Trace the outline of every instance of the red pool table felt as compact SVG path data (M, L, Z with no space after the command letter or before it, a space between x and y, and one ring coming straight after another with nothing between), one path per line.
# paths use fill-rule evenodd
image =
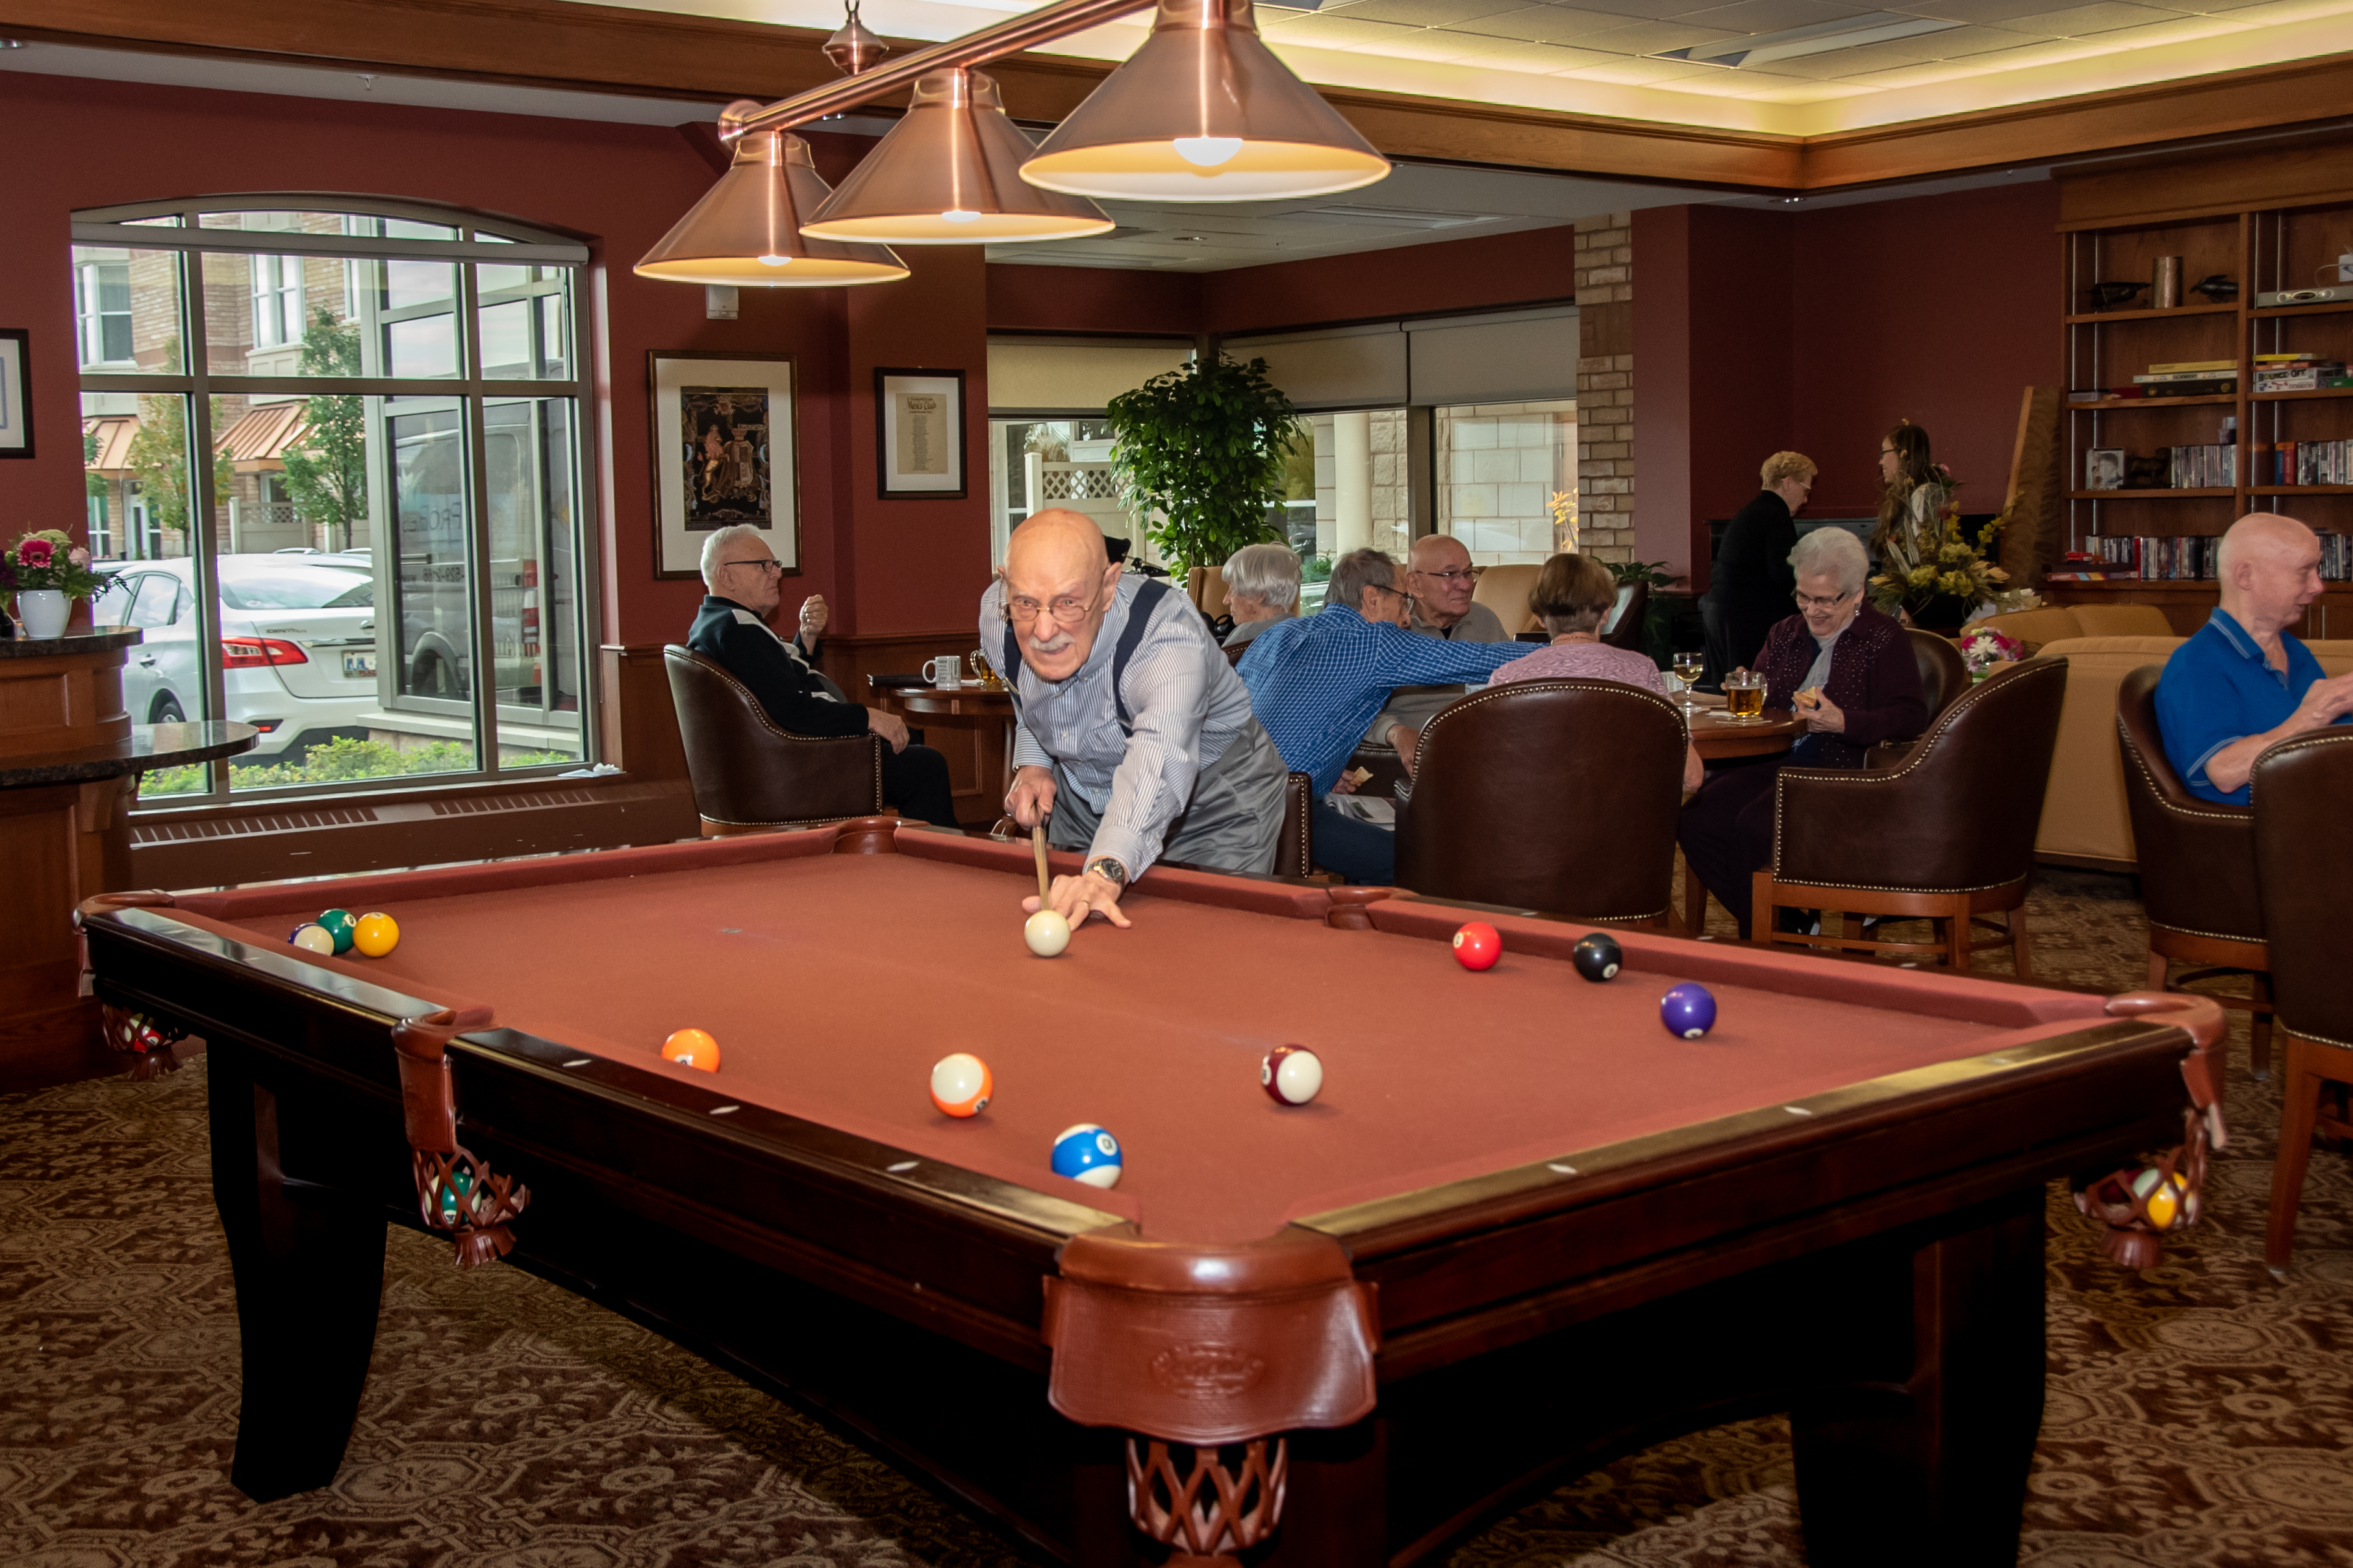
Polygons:
M1621 932L1629 968L1607 984L1581 980L1565 959L1583 928L1398 899L1371 906L1376 931L1336 931L1321 921L1322 892L1161 872L1188 897L1155 896L1149 875L1126 898L1132 930L1092 923L1053 961L1028 953L1019 900L1036 890L1028 849L901 828L896 854L830 854L831 831L181 896L175 913L216 932L432 1002L490 1006L496 1024L1139 1220L1146 1236L1193 1242L1248 1242L1288 1220L1788 1101L2095 1023L2103 998ZM285 945L289 931L329 901L396 918L402 941L386 958L321 959ZM1056 1133L1082 1121L1103 1124L1122 1142L1126 1172L1110 1194L1054 1176L1048 1159ZM961 1121L937 1112L925 1091L932 1064L959 1049L990 1063L997 1094L983 1115ZM1260 1058L1283 1042L1310 1046L1327 1069L1317 1101L1286 1109L1261 1089ZM1686 1042L1662 1026L1659 997L1683 979L1708 984L1720 1012L1709 1036ZM1462 970L1443 938L1466 918L1486 918L1504 933L1504 957L1485 973ZM690 1025L715 1035L723 1058L715 1076L660 1060L664 1037Z

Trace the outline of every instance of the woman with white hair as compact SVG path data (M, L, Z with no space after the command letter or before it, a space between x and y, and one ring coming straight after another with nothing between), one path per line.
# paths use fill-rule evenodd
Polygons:
M1869 559L1860 540L1841 527L1823 526L1803 535L1789 556L1799 612L1772 626L1754 668L1767 679L1767 708L1796 711L1806 720L1807 732L1784 758L1716 772L1683 808L1677 836L1691 867L1736 919L1743 940L1750 935L1750 879L1770 858L1773 844L1774 780L1781 765L1858 769L1873 743L1919 735L1928 720L1915 656L1901 625L1863 602Z
M1227 613L1235 624L1222 644L1229 650L1242 647L1261 632L1295 614L1303 575L1299 557L1289 546L1270 542L1249 545L1235 552L1219 570L1225 586Z

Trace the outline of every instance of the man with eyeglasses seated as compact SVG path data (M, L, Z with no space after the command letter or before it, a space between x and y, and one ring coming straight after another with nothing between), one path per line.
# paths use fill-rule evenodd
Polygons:
M1755 668L1767 679L1767 708L1795 710L1807 719L1807 731L1784 757L1717 770L1683 808L1677 836L1690 868L1735 917L1743 941L1751 935L1751 877L1770 860L1774 839L1774 781L1781 765L1860 769L1872 744L1918 736L1928 720L1916 662L1902 626L1862 601L1869 562L1861 541L1844 529L1825 527L1804 535L1790 553L1799 612L1771 627Z
M1257 713L1292 769L1313 775L1316 801L1312 820L1314 862L1362 885L1387 885L1394 880L1395 832L1339 812L1324 798L1335 790L1367 720L1398 686L1482 680L1528 650L1515 642L1456 644L1403 629L1409 596L1395 585L1395 563L1380 551L1349 552L1334 563L1324 607L1314 616L1281 622L1253 640L1238 667Z
M1405 585L1409 611L1405 624L1414 632L1451 643L1511 644L1515 640L1493 610L1472 601L1476 579L1468 548L1454 537L1432 534L1415 541L1409 552ZM1449 685L1440 689L1398 691L1374 718L1363 737L1367 742L1390 745L1398 752L1409 775L1420 730L1437 711L1464 693L1461 686Z
M1251 712L1250 696L1185 594L1110 560L1102 531L1083 514L1055 508L1029 517L1011 535L1004 569L980 600L980 645L997 658L1016 706L1015 776L1005 810L1024 829L1046 824L1050 843L1085 854L1082 874L1053 879L1046 904L1076 928L1092 912L1126 928L1118 902L1124 889L1161 858L1220 870L1263 874L1271 868L1280 837L1287 769Z
M782 603L781 569L763 531L748 523L719 528L705 539L701 556L701 573L708 591L687 638L689 647L718 662L752 691L773 723L797 735L835 737L875 732L888 743L881 758L883 801L905 816L952 828L956 826L945 758L930 747L911 744L907 726L898 716L849 703L840 689L807 662L829 618L822 596L812 595L800 606L797 637L787 642L770 627L766 618Z

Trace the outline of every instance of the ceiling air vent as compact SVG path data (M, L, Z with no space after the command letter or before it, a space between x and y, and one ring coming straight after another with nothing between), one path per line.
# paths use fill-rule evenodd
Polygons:
M1428 231L1499 221L1494 216L1472 213L1403 209L1367 205L1327 205L1287 214L1287 218L1356 226L1377 226L1400 229Z
M1945 31L1963 26L1958 22L1893 13L1874 13L1777 32L1732 37L1659 53L1651 58L1734 68L1759 68L1773 62Z

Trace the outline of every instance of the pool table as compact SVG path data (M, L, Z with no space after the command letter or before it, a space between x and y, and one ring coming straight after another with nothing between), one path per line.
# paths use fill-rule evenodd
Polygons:
M2181 1142L2219 1076L2220 1011L2199 997L2101 996L1623 931L1624 971L1589 984L1567 962L1582 925L1374 890L1155 868L1126 897L1132 930L1088 926L1052 961L1026 951L1018 900L1036 887L1028 848L882 819L807 832L87 903L81 925L100 999L207 1040L214 1179L239 1297L245 1385L233 1479L259 1499L327 1484L364 1399L388 1220L449 1235L460 1265L522 1267L624 1312L827 1418L995 1523L1035 1555L1092 1563L1250 1555L1252 1563L1408 1563L1429 1557L1560 1480L1675 1433L1759 1412L1789 1412L1810 1561L2011 1564L2042 1395L2044 1184ZM289 931L330 905L394 915L403 936L386 957L319 957L287 944ZM1051 1173L1054 1135L1084 1121L1117 1134L1125 1173L1109 1191ZM968 1121L940 1114L926 1093L931 1064L959 1048L991 1063L996 1097ZM1312 1104L1284 1107L1261 1089L1261 1057L1286 1041L1318 1051L1327 1078ZM1679 980L1712 988L1720 1020L1695 1041L1662 1027L1659 995ZM1505 952L1485 973L1457 965L1447 939L1469 917L1497 926ZM720 1041L716 1073L665 1062L660 1041L691 1025Z

